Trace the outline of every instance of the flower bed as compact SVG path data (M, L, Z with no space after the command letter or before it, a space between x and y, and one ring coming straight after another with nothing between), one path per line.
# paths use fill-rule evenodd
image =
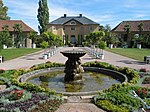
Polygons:
M134 97L134 95L132 93L133 89L139 97L143 99L147 104L148 105L150 105L150 94L148 92L149 90L148 89L136 86L126 85L126 87L123 83L122 85L114 85L110 88L109 89L102 92L100 92L98 96L94 97L94 100L95 104L101 108L102 108L107 111L116 112L132 112L139 109L141 107L145 107L145 103L144 105L138 98Z
M146 77L142 83L143 84L150 84L150 77Z
M53 112L59 107L63 100L59 97L55 95L53 95L49 96L43 93L31 93L27 91L20 89L22 88L14 87L10 87L12 88L5 90L7 91L1 92L0 93L0 111L10 112L10 111L14 112L18 111L16 112L36 112L40 110L41 109L46 111L47 112Z

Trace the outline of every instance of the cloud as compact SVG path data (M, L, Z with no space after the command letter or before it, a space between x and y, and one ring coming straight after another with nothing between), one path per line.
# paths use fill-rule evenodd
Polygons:
M75 16L81 14L93 20L94 21L104 25L109 24L112 26L116 25L120 22L124 20L130 20L141 19L150 18L149 15L150 0L143 0L142 2L139 0L121 0L117 1L111 0L108 1L104 0L78 0L52 0L50 1L48 0L49 11L50 15L50 22L66 14L69 16ZM36 30L37 30L38 23L37 18L38 0L5 0L3 1L6 6L8 6L8 14L11 18L12 19L20 19L24 21L27 24Z

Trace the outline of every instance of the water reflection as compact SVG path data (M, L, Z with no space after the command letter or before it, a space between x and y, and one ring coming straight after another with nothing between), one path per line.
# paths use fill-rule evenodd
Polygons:
M56 72L52 72L44 74L41 74L37 77L32 77L34 78L27 80L32 83L37 84L45 88L55 89L56 91L63 92L80 92L95 91L104 89L109 87L113 84L118 83L122 83L120 82L115 79L114 79L111 77L104 74L93 72L86 72L81 75L83 75L83 79L82 81L67 83L64 82L64 75L66 75L62 72L64 71L60 71Z

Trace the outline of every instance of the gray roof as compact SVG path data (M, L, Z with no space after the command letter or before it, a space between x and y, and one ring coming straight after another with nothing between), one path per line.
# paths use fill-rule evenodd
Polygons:
M83 16L80 17L80 16L64 17L65 16L61 17L49 23L50 24L60 25L61 24L62 25L72 20L74 20L82 24L97 24L97 25L99 24Z

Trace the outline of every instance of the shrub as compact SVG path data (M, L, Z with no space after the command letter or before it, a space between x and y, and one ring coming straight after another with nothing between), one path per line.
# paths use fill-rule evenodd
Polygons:
M106 104L100 105L99 102L102 102L106 100L109 102L111 102L111 104L116 106L116 108L124 107L129 111L131 111L138 110L139 106L140 108L142 104L140 100L132 95L132 91L134 90L143 100L146 100L146 103L147 101L149 105L150 99L148 101L149 96L148 91L149 90L138 86L135 86L127 84L128 85L124 86L126 84L114 84L114 85L109 88L110 89L104 90L101 92L99 92L99 95L94 97L94 100L95 104L106 110L111 111L109 110L113 111L113 108L109 107L108 104Z
M0 74L5 72L5 70L1 68L0 70Z
M130 111L126 108L122 106L118 106L113 104L111 101L107 100L98 100L96 103L96 105L107 111L114 112L128 112Z
M147 69L146 68L142 68L141 67L140 72L147 72Z
M85 67L97 67L109 69L117 71L122 73L126 75L128 79L128 82L134 84L136 84L138 82L139 78L139 76L137 72L128 68L129 67L121 67L123 68L115 66L107 63L105 62L100 62L96 61L94 62L88 62L82 65Z

